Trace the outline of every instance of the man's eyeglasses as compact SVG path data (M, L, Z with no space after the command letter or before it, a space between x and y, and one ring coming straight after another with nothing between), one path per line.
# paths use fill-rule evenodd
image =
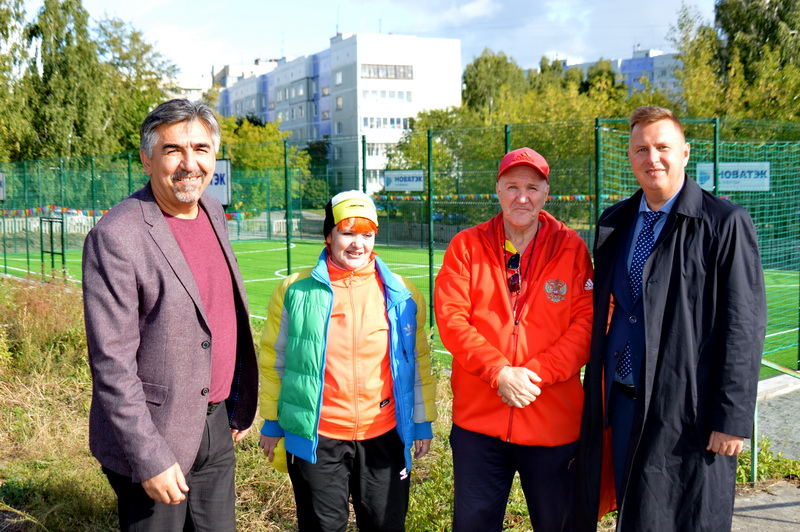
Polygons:
M515 253L508 258L507 265L507 270L513 270L514 272L507 280L508 288L510 292L519 294L521 289L519 268L520 269L520 253Z

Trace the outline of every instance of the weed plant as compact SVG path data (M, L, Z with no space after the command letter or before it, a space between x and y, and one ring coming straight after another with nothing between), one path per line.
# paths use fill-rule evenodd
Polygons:
M777 479L784 479L796 481L800 480L800 461L785 458L781 452L773 453L770 448L771 443L768 437L762 437L758 447L757 462L756 483L773 481ZM739 456L737 466L737 484L746 485L750 483L752 456L752 448L748 448Z

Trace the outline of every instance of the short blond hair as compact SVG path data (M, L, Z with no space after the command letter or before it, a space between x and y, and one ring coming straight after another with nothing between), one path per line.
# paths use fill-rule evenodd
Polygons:
M648 124L663 120L669 120L673 122L684 137L685 135L682 123L680 121L670 109L657 106L642 106L633 110L629 120L630 128L631 132L636 124Z

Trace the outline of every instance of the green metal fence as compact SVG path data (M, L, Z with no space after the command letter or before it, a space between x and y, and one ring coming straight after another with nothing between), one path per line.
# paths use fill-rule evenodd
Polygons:
M425 170L426 190L404 193L380 190L375 195L380 217L378 243L387 262L413 263L427 273L414 279L432 303L433 279L448 243L458 231L485 220L499 212L494 189L498 162L508 150L528 145L543 153L551 165L551 196L545 209L578 231L591 248L595 223L601 210L636 191L637 185L627 161L628 126L625 120L600 119L596 121L549 122L468 129L427 131L409 134L389 158L393 166ZM800 182L800 125L713 119L685 120L687 137L693 146L688 173L749 211L757 227L768 287L769 327L764 359L798 368L798 308L800 301ZM0 164L4 179L5 200L2 205L2 272L13 275L35 275L65 266L61 251L80 250L85 235L103 212L146 183L136 152L115 155ZM349 181L364 189L372 178L363 164L374 138L335 137L326 141L310 143L282 142L268 145L223 147L221 154L232 159L232 202L228 208L230 232L234 240L321 241L323 205ZM769 163L769 184L764 190L724 190L712 168L733 164ZM269 271L293 269L291 244L284 255L271 254ZM343 167L340 156L359 152L351 167ZM8 257L24 258L10 265Z
M780 140L724 140L724 133L753 136L754 132L740 123L723 125L721 120L684 120L688 134L705 134L702 138L690 138L691 154L687 172L706 188L747 209L756 224L768 295L768 328L763 359L786 367L799 368L798 353L800 290L800 227L797 221L800 214L800 142ZM596 209L602 209L635 192L638 186L625 154L629 139L627 122L619 120L598 120L596 125L598 153ZM719 171L713 172L715 163Z

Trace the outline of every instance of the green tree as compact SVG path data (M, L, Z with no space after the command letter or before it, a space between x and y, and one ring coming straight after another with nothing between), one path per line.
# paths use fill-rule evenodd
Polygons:
M795 121L798 117L797 93L800 88L800 51L796 34L789 28L796 27L800 13L800 1L778 1L755 0L747 2L723 1L717 4L717 22L720 31L704 22L695 10L683 6L672 39L678 50L684 68L678 73L683 88L682 105L687 114L697 116L725 116L731 118L765 119L776 121Z
M770 50L777 52L777 56L768 59L780 68L800 64L800 39L797 34L800 29L800 0L717 0L715 7L715 23L722 35L722 45L720 49L720 63L726 71L737 57L744 68L745 81L755 83L760 74L758 65Z
M239 182L235 180L231 182L236 191L234 196L241 199L240 203L234 206L235 210L258 211L265 209L265 200L269 196L272 206L284 206L284 141L291 133L278 130L278 123L253 124L249 119L231 116L220 120L224 152L231 159L232 169ZM294 146L289 146L289 166L292 177L294 198L301 192L310 175L308 154Z
M589 68L586 77L580 84L580 93L585 94L591 94L604 93L604 98L609 100L624 101L627 96L627 86L619 79L620 77L613 69L611 62L605 59L601 59ZM579 70L577 68L569 70Z
M22 0L0 0L0 161L18 160L21 153L33 134L25 104L24 95L19 83L20 73L26 58L26 49L22 43L21 38L24 22L24 12Z
M544 92L550 87L566 87L570 82L581 84L584 75L577 69L566 78L564 66L562 61L555 59L551 60L542 55L538 70L530 70L528 74L529 90L536 92Z
M464 86L463 95L463 103L467 108L480 114L490 122L498 101L510 94L516 95L524 93L527 84L523 70L511 59L502 52L495 53L487 48L482 54L466 67L463 77Z
M722 80L723 72L719 63L720 51L720 40L713 28L704 23L698 10L684 5L679 13L677 22L671 31L671 40L679 52L682 67L676 74L682 85L681 106L686 114L693 116L716 116L723 114L725 102L724 97L725 90Z
M310 141L307 146L303 151L308 155L309 167L309 178L305 183L303 189L303 194L304 206L310 208L324 208L331 195L328 182L328 173L329 155L330 143L328 139L316 141Z
M177 88L175 80L178 68L167 60L148 43L144 39L142 33L126 22L115 18L107 18L99 21L96 31L97 52L105 70L109 113L103 127L116 145L114 151L137 151L139 144L139 126L149 111L159 103L167 99L169 91Z
M33 51L24 80L27 105L31 114L31 124L37 136L24 155L31 159L108 153L117 147L105 132L111 119L109 111L110 95L106 70L99 60L97 46L91 38L88 25L88 14L79 0L46 0L34 20L25 30L26 41Z
M463 175L461 161L469 159L463 155L471 152L473 158L479 155L476 144L487 141L485 136L474 134L483 127L477 114L463 107L421 112L412 122L411 128L405 132L399 144L389 151L387 169L428 169L428 131L432 131L432 165L434 169L434 186L438 194L451 194L456 192L458 179Z

